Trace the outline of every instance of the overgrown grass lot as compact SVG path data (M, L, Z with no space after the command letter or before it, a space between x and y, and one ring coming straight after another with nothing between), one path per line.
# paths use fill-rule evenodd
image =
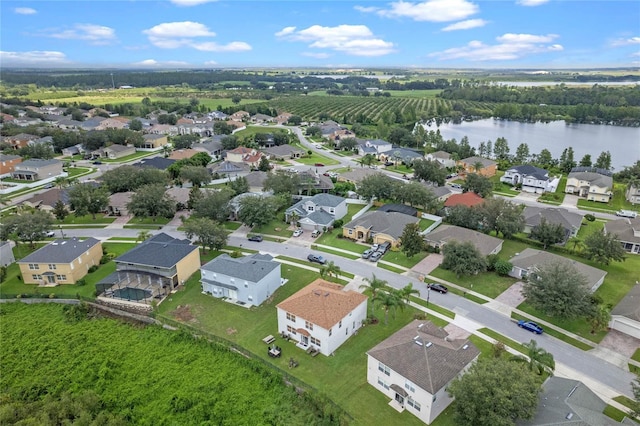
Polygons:
M213 344L185 333L168 331L156 326L138 326L111 319L99 318L76 320L65 314L63 306L51 304L29 306L18 302L0 306L3 320L3 343L0 347L0 361L3 408L0 412L0 424L18 424L21 419L27 424L79 424L81 417L85 424L145 424L149 425L194 424L241 425L252 424L309 425L340 425L337 413L332 413L312 394L298 395L293 387L285 385L280 376L261 362L243 357L218 344Z

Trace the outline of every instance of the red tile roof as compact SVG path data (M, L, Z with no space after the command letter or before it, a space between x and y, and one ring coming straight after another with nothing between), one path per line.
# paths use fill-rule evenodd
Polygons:
M446 207L451 207L459 205L464 205L470 207L483 203L484 199L478 195L472 192L468 192L460 194L454 194L449 197L446 201L444 205Z

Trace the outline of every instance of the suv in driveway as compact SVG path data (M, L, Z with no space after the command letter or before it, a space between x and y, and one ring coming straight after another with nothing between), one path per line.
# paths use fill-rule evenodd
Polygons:
M368 260L372 262L376 262L382 257L383 253L379 252L381 251L376 251L369 256Z
M311 253L313 254L309 254L307 258L309 260L307 261L318 263L322 265L323 265L326 263L326 259L320 255L315 254Z
M391 247L391 243L387 241L378 246L377 251L381 253L381 254L385 254L389 249Z
M368 259L375 251L372 249L368 249L364 251L361 256L364 259Z

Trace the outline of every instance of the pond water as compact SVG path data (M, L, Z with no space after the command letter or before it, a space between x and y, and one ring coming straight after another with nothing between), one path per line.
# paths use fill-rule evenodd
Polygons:
M615 171L619 171L625 166L630 166L640 159L640 128L603 125L577 124L567 124L563 121L556 121L549 123L523 123L511 121L492 119L486 119L470 122L463 122L459 124L443 124L438 127L434 123L429 126L425 125L426 131L439 129L444 139L450 139L455 138L458 142L466 135L471 145L477 147L482 142L490 141L495 142L496 138L503 137L509 142L510 154L515 154L516 149L519 144L524 143L528 145L530 153L540 153L542 149L548 149L554 158L559 158L564 148L573 147L575 161L579 162L585 154L590 154L594 162L602 151L610 151L612 158L612 165Z

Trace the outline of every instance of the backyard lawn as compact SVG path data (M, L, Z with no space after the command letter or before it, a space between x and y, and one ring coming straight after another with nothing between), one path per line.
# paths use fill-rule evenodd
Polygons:
M335 356L326 357L322 355L313 358L278 336L275 343L283 349L284 357L275 359L267 356L266 347L261 339L269 334L277 336L277 320L275 305L317 278L317 273L289 265L282 265L283 277L290 280L261 306L247 309L201 294L198 272L187 283L185 289L174 294L159 306L160 317L180 318L191 325L236 343L283 370L314 387L340 405L355 418L354 424L363 425L388 423L392 424L419 425L423 423L407 412L399 414L388 405L388 398L366 383L366 351L399 329L411 320L416 311L409 307L389 315L389 325L384 325L384 313L378 308L373 312L381 321L375 325L367 325L336 351ZM291 356L300 364L296 369L290 370L287 364Z

